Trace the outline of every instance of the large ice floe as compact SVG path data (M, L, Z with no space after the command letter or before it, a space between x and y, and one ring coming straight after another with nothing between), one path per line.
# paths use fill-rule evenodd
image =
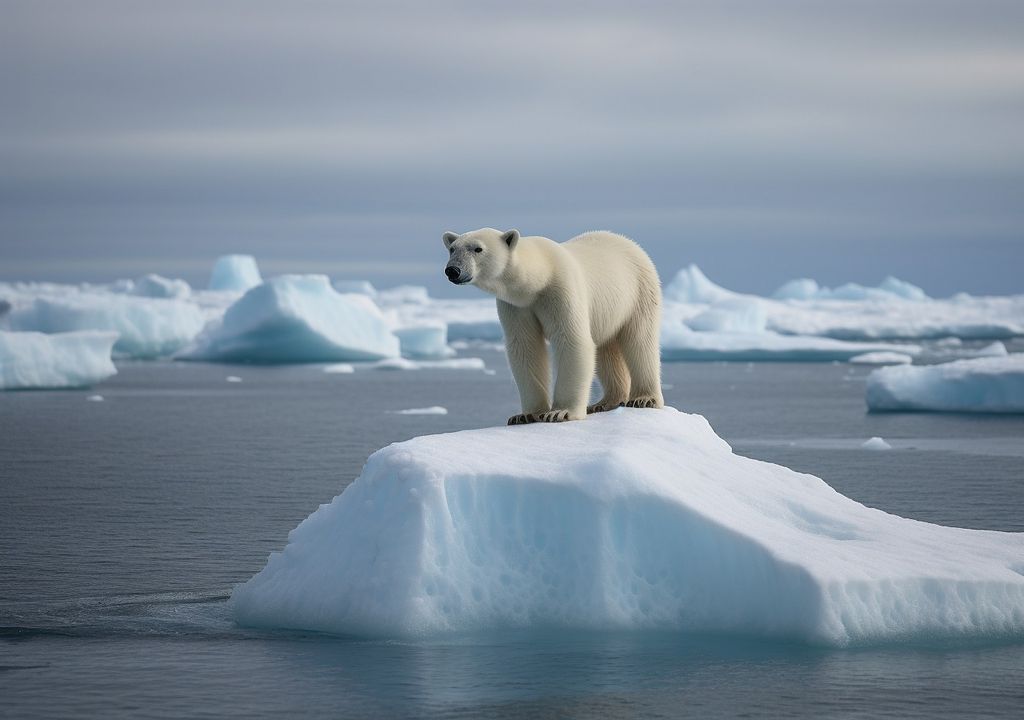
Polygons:
M0 296L6 295L13 308L0 320L9 330L54 333L90 330L112 331L119 336L113 350L119 356L138 358L152 358L171 354L188 344L204 326L205 317L196 305L183 299L146 297L117 291L109 287L60 285L30 283L0 286Z
M1010 355L961 360L936 365L887 367L872 371L867 380L866 401L871 411L920 411L955 412L1024 413L1024 352Z
M111 359L112 347L117 339L117 334L110 332L87 331L47 334L32 332L12 332L0 331L0 390L73 388L91 386L117 373Z
M285 550L271 555L265 568L232 593L233 612L240 624L370 636L402 636L530 627L609 629L653 628L741 635L835 645L945 638L1024 639L1024 535L944 527L893 516L842 496L817 477L735 455L702 417L666 410L622 409L566 424L492 428L421 437L386 447L370 457L357 480L291 531Z
M232 362L289 363L375 360L398 356L399 340L389 329L381 312L371 299L363 295L337 293L325 275L283 275L271 279L251 289L226 310L222 319L211 322L191 347L177 356L182 359Z

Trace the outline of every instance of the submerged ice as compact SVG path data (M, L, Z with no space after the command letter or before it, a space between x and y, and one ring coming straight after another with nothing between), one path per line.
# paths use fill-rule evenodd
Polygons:
M934 638L1024 638L1024 535L949 528L892 516L844 497L816 477L735 455L700 416L664 411L621 409L572 423L493 428L422 437L389 446L371 456L358 480L292 530L285 550L272 555L264 569L232 593L236 620L247 625L387 636L473 631L504 627L651 628L730 633L836 645Z

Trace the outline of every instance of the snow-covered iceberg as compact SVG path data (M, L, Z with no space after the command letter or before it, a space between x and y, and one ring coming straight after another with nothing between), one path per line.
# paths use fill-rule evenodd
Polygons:
M877 287L869 287L855 283L847 283L834 289L819 286L815 280L805 278L789 281L775 291L771 297L781 300L843 300L847 301L870 300L887 300L893 298L917 301L929 300L927 294L920 288L908 282L888 275Z
M162 298L177 298L181 299L188 298L191 293L191 288L186 281L179 279L172 279L151 273L143 276L131 283L130 288L131 294L145 297Z
M213 321L190 348L179 355L181 359L230 362L287 363L377 360L398 356L399 340L389 329L381 312L371 299L362 295L337 293L324 275L283 275L271 279L251 289L226 310L222 319Z
M735 455L700 416L664 411L620 409L573 423L493 428L422 437L388 446L370 457L358 479L293 530L283 551L271 555L265 568L232 593L234 617L244 625L384 636L476 631L502 627L653 628L737 634L834 645L939 638L1024 638L1024 534L956 529L900 518L847 499L816 477Z
M262 279L258 266L254 257L250 255L240 254L221 256L216 260L212 270L208 288L215 291L223 291L244 292L260 284Z
M876 411L901 411L1024 413L1024 352L1011 355L962 360L937 365L888 367L875 370L867 376L866 399L869 409Z
M153 358L172 354L194 339L204 326L204 316L196 305L181 299L141 297L96 289L81 290L74 287L41 285L27 287L16 297L13 308L3 320L10 330L55 333L89 330L111 331L119 335L113 351L118 355L136 358Z
M73 388L89 386L116 374L116 369L111 360L112 347L117 339L117 333L88 331L48 334L33 332L12 332L0 331L0 390Z

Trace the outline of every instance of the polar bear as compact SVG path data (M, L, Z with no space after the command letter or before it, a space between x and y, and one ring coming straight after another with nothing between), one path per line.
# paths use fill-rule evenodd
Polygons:
M508 424L578 420L590 413L609 410L622 405L645 408L662 408L659 337L661 306L660 284L656 269L646 253L628 237L608 232L587 232L561 244L540 236L521 236L517 230L500 231L486 228L462 234L444 232L443 241L450 255L444 274L457 285L470 283L496 296L498 313L504 332L508 360L520 394L522 413L509 418ZM597 403L587 406L595 367L604 395ZM548 391L551 377L545 339L550 343L557 371L553 395Z

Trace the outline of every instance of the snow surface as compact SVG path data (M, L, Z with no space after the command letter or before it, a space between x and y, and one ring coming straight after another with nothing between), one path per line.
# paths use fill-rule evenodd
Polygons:
M875 436L864 442L861 446L864 449L876 451L883 451L892 449L892 446L881 437Z
M0 331L0 390L69 388L91 386L117 373L111 359L111 352L118 334L109 332L86 331L50 334L31 332L12 332Z
M878 352L870 352L855 356L849 359L850 363L855 364L878 365L894 365L909 364L913 362L912 356L901 352L890 352L880 351Z
M1024 354L1011 354L1003 357L989 357L954 361L938 365L887 367L872 371L867 378L866 400L871 411L896 411L903 410L949 412L1024 413Z
M445 407L439 406L429 406L431 407L419 408L415 408L393 411L393 414L408 415L447 415L448 411Z
M733 454L702 417L668 410L620 409L571 423L492 428L421 437L386 447L370 457L357 480L291 531L286 549L271 555L264 569L232 593L233 612L242 625L373 636L404 636L512 627L653 628L736 634L836 645L943 638L1024 639L1024 535L950 528L893 516L844 497L816 477Z
M399 340L389 331L382 314L372 300L362 295L337 293L324 275L283 275L271 279L251 289L226 310L222 319L208 326L192 347L180 355L180 359L265 363L288 363L375 360L399 355Z
M212 270L208 288L215 291L225 291L244 292L262 283L262 278L254 256L242 254L221 256L216 260Z

